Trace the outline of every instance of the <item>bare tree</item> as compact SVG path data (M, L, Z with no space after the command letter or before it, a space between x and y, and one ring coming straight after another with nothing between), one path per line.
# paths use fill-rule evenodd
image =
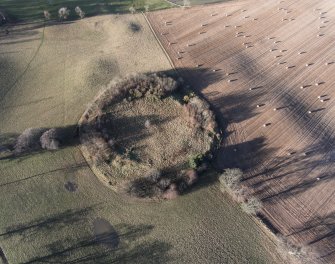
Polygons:
M148 12L149 10L149 5L147 4L145 5L144 6L145 12Z
M224 185L224 186L228 188L233 189L237 188L237 187L240 182L243 175L243 172L239 169L235 168L233 169L226 169L224 172L219 178L220 183Z
M70 11L67 7L63 7L61 8L60 8L58 12L59 16L60 19L62 20L66 20L68 17L70 13Z
M59 142L57 130L56 131L55 127L44 132L40 138L41 147L44 149L51 150L55 150L59 148Z
M129 9L129 10L133 15L136 11L136 10L132 5Z
M259 199L255 197L252 197L247 200L247 201L242 203L241 206L242 210L247 213L252 215L256 215L258 211L262 208L262 203Z
M44 12L44 16L45 20L49 20L51 18L51 14L48 12L50 11L44 10L43 14Z
M183 0L183 6L184 8L192 6L191 5L191 4L190 0Z
M76 14L82 19L85 17L85 12L83 12L81 8L80 8L78 5L75 9Z
M17 138L16 143L14 147L14 152L18 154L25 152L32 151L36 150L40 148L39 139L44 131L42 130L44 129L36 128L29 128L25 130L24 130L21 135Z

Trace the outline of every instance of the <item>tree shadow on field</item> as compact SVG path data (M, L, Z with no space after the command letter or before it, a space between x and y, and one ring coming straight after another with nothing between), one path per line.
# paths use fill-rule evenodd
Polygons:
M1 233L0 236L5 239L9 238L12 236L17 236L23 239L27 239L34 236L40 232L46 232L49 230L56 229L60 231L70 225L74 223L78 224L82 224L86 219L93 209L93 207L87 207L87 208L75 210L70 209L54 215L38 218L26 223L20 224L15 225L7 227L4 232Z
M256 167L264 161L268 155L271 155L273 149L266 147L266 139L263 137L259 137L252 140L236 144L230 145L225 145L219 150L219 154L215 162L217 168L221 170L225 168L239 168L246 172Z
M38 243L39 249L34 257L25 261L24 263L112 263L151 263L168 262L172 258L168 256L168 252L172 247L168 243L158 240L146 239L145 237L153 230L154 226L142 224L138 225L120 224L113 226L108 220L101 218L94 218L94 208L97 205L77 210L68 210L46 217L39 218L26 223L21 224L8 227L5 232L0 235L4 239L14 239L21 238L21 243ZM42 237L50 236L50 239L38 241Z
M297 227L293 227L294 231L289 234L288 237L297 235L301 236L305 236L309 238L306 244L310 246L315 246L315 247L319 254L319 259L328 263L332 263L334 258L335 250L335 213L330 213L325 215L318 215L314 216L306 222L301 226Z
M15 62L7 56L3 55L4 56L0 56L0 102L4 98L6 93L10 89L14 82L13 79L13 73L15 73L17 69L17 66Z

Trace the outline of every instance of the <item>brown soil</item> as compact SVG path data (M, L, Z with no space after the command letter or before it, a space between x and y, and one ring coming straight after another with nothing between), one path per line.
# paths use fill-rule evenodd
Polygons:
M334 129L335 125L334 75L335 59L334 33L335 25L335 10L333 1L302 0L298 1L262 1L258 0L220 4L186 9L171 9L148 14L148 18L161 42L178 70L187 81L204 95L221 114L221 120L226 127L226 136L222 152L218 162L219 168L240 167L245 171L246 182L264 202L263 215L269 219L273 226L297 244L309 244L319 252L321 262L335 263L335 229L334 162L335 154L332 147L335 143Z

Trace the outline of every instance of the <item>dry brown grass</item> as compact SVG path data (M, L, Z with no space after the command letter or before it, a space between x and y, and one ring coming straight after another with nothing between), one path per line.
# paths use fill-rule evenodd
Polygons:
M185 123L182 113L182 106L177 101L170 97L160 101L142 100L137 100L133 102L123 102L112 107L108 115L111 125L109 130L111 135L115 140L120 150L132 149L132 154L138 162L144 165L144 169L153 167L165 171L174 168L178 168L183 169L187 168L188 157L200 153L204 153L210 150L210 146L211 139L206 133L197 133ZM139 170L129 177L135 177L143 175L143 171ZM151 125L148 129L145 126L146 119L150 121ZM123 175L128 178L128 175Z

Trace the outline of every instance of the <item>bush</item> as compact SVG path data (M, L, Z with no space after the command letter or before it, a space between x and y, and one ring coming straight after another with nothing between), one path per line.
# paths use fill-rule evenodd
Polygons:
M156 197L161 195L161 191L150 179L146 178L142 178L131 181L128 186L127 191L128 194L134 197L141 198L147 198Z
M171 179L167 178L162 178L158 181L157 185L160 189L164 191L165 190L169 187L171 183Z
M179 87L176 81L169 77L153 73L151 74L142 74L130 75L122 79L115 79L109 83L106 87L99 92L91 108L95 112L99 111L103 112L107 107L113 103L117 102L124 99L130 101L138 99L144 97L159 99L165 96L174 91Z
M59 148L60 142L59 144L59 139L57 133L57 129L56 131L55 127L44 132L40 138L40 143L42 148L44 149L51 150L55 150Z
M177 184L177 186L178 192L182 194L183 193L189 188L189 186L186 181L185 179L181 179Z
M62 20L66 20L68 17L70 13L70 11L67 7L63 7L59 9L58 12L59 18Z
M154 183L158 183L158 182L161 178L161 173L160 171L156 169L153 169L148 172L147 177L150 181Z
M184 105L184 117L191 127L196 128L200 128L208 131L212 133L216 133L217 127L217 125L214 114L210 109L209 104L203 100L196 96L190 98L190 96L186 96L183 100L188 103Z
M44 130L39 128L29 128L25 130L24 130L22 134L17 138L14 148L14 152L17 154L29 151L33 151L38 149L41 147L40 144L40 140L39 140Z
M195 169L199 167L201 165L205 158L205 155L203 154L198 154L194 156L191 156L189 159L189 164L190 168Z
M242 179L243 173L240 169L235 168L233 169L227 169L219 176L219 180L223 187L231 189L237 189L238 185Z
M248 214L255 215L257 214L262 207L262 203L259 199L255 197L250 197L252 198L247 199L247 201L242 203L241 206L242 210Z
M82 142L83 144L89 152L94 165L97 166L101 165L104 162L108 162L112 154L112 152L108 142L106 141L101 133L95 132L96 133L84 134L82 136Z

